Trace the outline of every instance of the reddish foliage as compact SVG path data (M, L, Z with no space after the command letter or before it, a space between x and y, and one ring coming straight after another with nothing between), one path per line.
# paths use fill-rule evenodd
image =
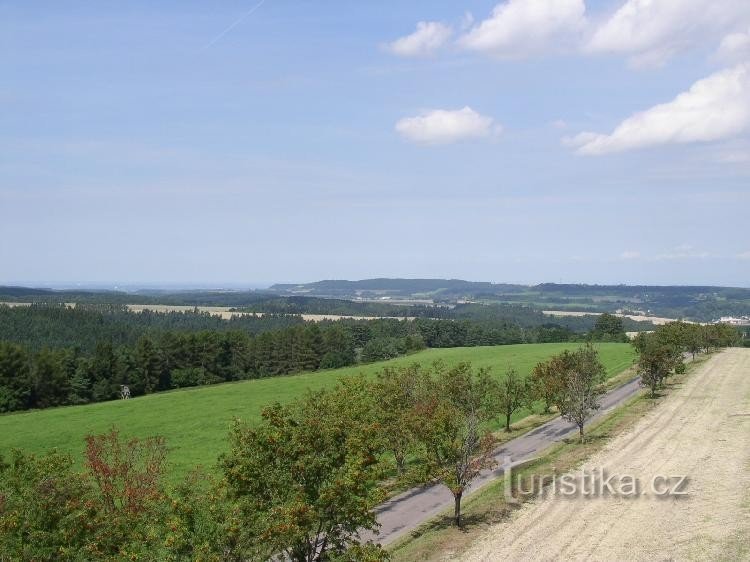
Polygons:
M117 510L122 510L131 514L141 513L147 510L149 505L160 496L160 481L165 469L166 447L163 437L154 437L146 439L133 438L129 440L121 440L118 430L114 429L107 434L86 437L86 465L98 486L105 510L111 513Z

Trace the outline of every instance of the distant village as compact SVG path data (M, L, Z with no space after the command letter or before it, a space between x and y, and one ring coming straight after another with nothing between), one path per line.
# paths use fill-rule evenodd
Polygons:
M719 323L728 324L734 326L750 326L750 316L732 317L734 316L724 316L714 323Z

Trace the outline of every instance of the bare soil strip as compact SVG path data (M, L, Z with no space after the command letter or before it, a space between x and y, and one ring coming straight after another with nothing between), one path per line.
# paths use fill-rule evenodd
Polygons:
M619 495L565 497L559 493L526 503L510 520L495 525L460 559L472 560L750 560L750 391L750 349L730 349L713 357L697 370L658 407L642 419L629 431L615 438L583 467L590 472L604 468L610 474L634 476L640 484L640 493L636 497ZM657 497L652 488L654 477L663 476L688 476L687 496Z

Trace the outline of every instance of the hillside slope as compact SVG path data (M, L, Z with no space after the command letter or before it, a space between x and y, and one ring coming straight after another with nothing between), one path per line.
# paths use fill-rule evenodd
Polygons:
M576 344L527 344L486 347L432 349L389 361L347 368L291 376L260 379L154 394L128 400L17 413L0 416L0 455L6 454L12 447L41 452L56 447L79 457L87 434L104 432L116 425L125 435L141 436L162 435L170 448L171 476L175 478L186 473L195 465L214 466L217 457L225 448L230 421L235 416L251 421L259 419L263 407L275 401L286 402L307 392L331 386L341 377L361 373L372 375L388 365L402 365L417 362L427 365L439 358L450 365L469 360L475 367L493 367L493 374L500 375L510 364L523 374L528 374L536 363L566 348L574 348ZM629 344L598 344L601 357L610 374L618 373L632 364L634 352Z

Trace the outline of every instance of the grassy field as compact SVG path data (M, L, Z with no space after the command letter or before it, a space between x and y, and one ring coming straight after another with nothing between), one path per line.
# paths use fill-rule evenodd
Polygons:
M105 432L115 425L125 436L141 436L164 435L170 448L171 476L176 479L195 466L213 467L219 454L225 450L229 424L234 416L251 422L259 420L262 408L275 401L286 402L312 390L330 387L341 377L361 373L372 375L387 365L402 365L417 362L427 365L440 358L449 365L468 360L476 367L492 367L495 375L499 376L511 365L524 375L529 373L536 363L566 348L575 348L575 344L529 344L524 345L439 349L432 349L389 361L347 368L297 375L254 380L160 393L127 400L10 414L0 416L0 455L5 455L12 447L41 452L55 448L72 453L78 459L83 449L83 439L88 434ZM600 356L610 376L630 366L635 356L630 344L599 344Z

